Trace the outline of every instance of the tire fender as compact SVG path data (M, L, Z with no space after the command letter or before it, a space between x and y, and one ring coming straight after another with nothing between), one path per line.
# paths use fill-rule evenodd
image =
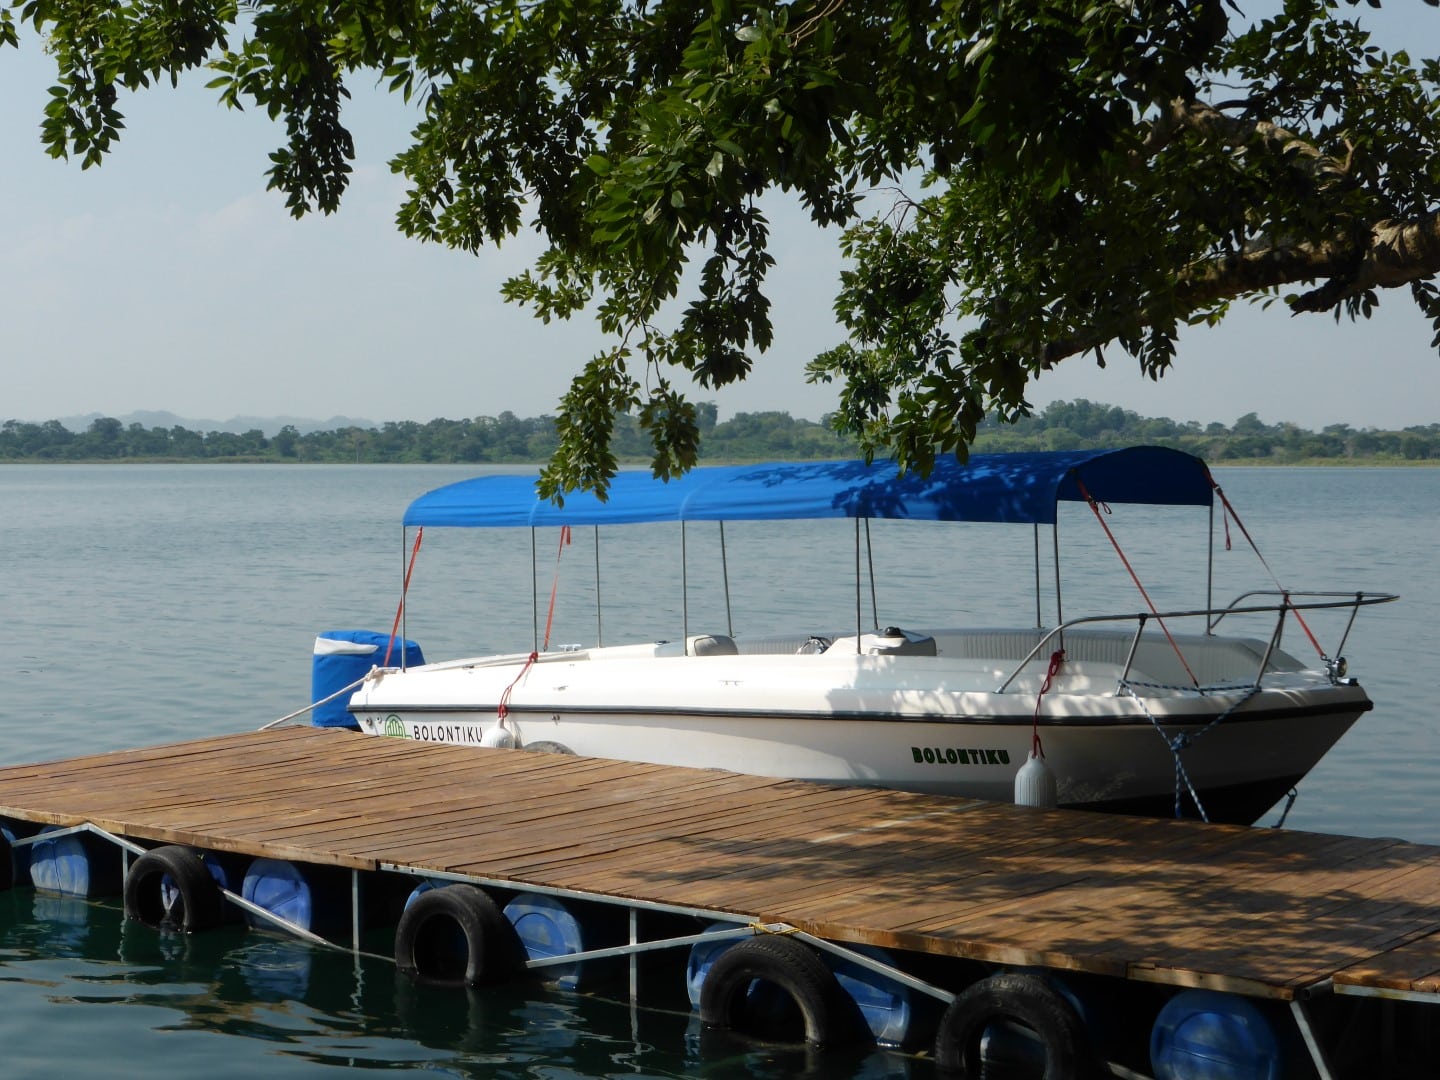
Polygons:
M395 956L398 969L418 983L446 988L458 988L501 982L523 969L522 948L514 929L488 894L470 884L454 884L420 893L405 909L396 931Z
M1071 1080L1094 1075L1082 1020L1068 1001L1041 978L1023 973L1002 972L978 981L961 993L943 1014L937 1031L935 1055L937 1067L946 1075L959 1078L977 1078L983 1076L980 1049L981 1037L991 1024L1009 1022L1023 1026L1033 1033L1045 1050L1044 1080Z
M131 865L124 881L124 909L126 917L153 927L174 927L190 933L211 929L222 921L223 909L220 888L197 853L183 846L167 845L147 851Z
M793 937L763 936L744 940L726 950L715 960L700 989L700 1016L704 1025L727 1029L739 1035L764 1041L777 1041L772 1032L760 1030L760 1019L747 1007L757 984L768 984L787 995L803 1023L804 1042L816 1046L832 1046L856 1042L870 1034L859 1009L815 950Z
M534 742L525 742L521 748L526 751L539 752L545 752L557 754L574 756L575 752L568 747L557 742L546 740L542 740Z

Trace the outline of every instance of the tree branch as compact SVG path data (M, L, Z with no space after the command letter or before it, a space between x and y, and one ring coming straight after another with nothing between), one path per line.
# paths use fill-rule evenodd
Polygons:
M1371 226L1368 235L1355 239L1338 236L1320 243L1285 243L1217 258L1192 267L1177 276L1174 306L1182 313L1193 312L1213 303L1289 284L1326 279L1323 284L1296 297L1288 306L1297 314L1330 310L1343 301L1373 288L1396 288L1440 274L1440 211L1406 221L1382 220ZM1104 344L1108 339L1093 335L1049 342L1045 347L1040 361L1044 369L1066 358Z
M1372 227L1369 242L1359 253L1359 262L1349 279L1338 275L1318 288L1303 294L1290 303L1291 310L1296 313L1326 311L1346 299L1373 288L1394 288L1440 274L1440 213L1433 213L1422 218L1408 221L1381 220Z
M1356 239L1338 236L1319 243L1286 243L1212 260L1180 275L1176 289L1184 308L1191 311L1216 301L1287 284L1327 279L1325 284L1300 296L1290 306L1295 313L1327 310L1344 299L1372 288L1393 288L1440 273L1440 211L1409 221L1382 220L1372 225L1367 236Z
M1147 158L1157 153L1182 131L1193 131L1201 137L1229 146L1244 146L1256 140L1269 145L1283 154L1291 154L1308 161L1310 170L1318 177L1334 181L1349 174L1352 162L1350 151L1343 161L1322 153L1312 142L1271 121L1230 116L1215 106L1192 98L1174 98L1165 106L1141 145Z

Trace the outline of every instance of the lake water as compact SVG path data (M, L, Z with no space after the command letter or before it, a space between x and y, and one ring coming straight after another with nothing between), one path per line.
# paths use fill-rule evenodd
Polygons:
M424 490L474 474L473 467L9 466L0 469L0 604L8 676L0 703L0 763L43 760L259 727L306 704L314 633L339 627L389 630L408 551L398 523L406 503ZM689 1018L574 994L514 989L457 995L419 993L397 978L392 966L237 929L173 940L125 923L118 903L63 900L24 889L0 894L0 1067L7 1076L101 1075L320 1076L343 1066L479 1077L788 1077L817 1068L797 1055L705 1047ZM543 628L558 563L552 644L680 637L683 632L834 629L855 623L853 525L727 525L730 613L724 604L718 530L691 526L685 534L687 591L682 600L679 527L633 527L600 535L581 529L559 559L554 532L538 534L534 591L530 534L431 529L423 538L405 624L430 658L527 648ZM1217 476L1286 587L1400 592L1401 602L1362 611L1344 653L1377 705L1303 782L1286 827L1440 842L1433 779L1440 774L1440 719L1435 708L1440 600L1440 469L1217 469ZM880 623L975 625L1034 622L1033 535L1025 528L875 524L871 530ZM1196 608L1205 602L1206 513L1117 507L1108 521L1159 605ZM1072 507L1060 522L1065 617L1144 606L1088 510ZM1216 599L1270 584L1235 529L1235 550L1217 554ZM825 1064L825 1075L930 1077L926 1062L876 1052ZM1341 627L1317 618L1315 628L1329 649ZM1043 617L1055 617L1047 564ZM604 620L595 617L597 560Z

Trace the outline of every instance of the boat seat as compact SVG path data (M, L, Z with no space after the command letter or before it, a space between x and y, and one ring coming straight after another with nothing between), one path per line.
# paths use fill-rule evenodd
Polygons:
M686 654L694 656L737 655L739 650L733 638L726 635L708 634L690 635L687 639Z
M740 655L756 655L756 657L788 657L800 651L813 635L805 634L768 634L756 636L743 636L736 643L736 647L740 649Z

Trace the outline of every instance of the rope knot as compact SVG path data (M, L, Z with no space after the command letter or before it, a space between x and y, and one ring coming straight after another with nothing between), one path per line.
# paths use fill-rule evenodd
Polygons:
M1060 669L1065 659L1065 653L1062 648L1051 654L1047 671L1037 695L1035 709L1032 721L1032 756L1042 758L1044 757L1043 745L1038 730L1038 724L1041 706L1044 695L1050 691L1053 679Z
M1188 734L1182 733L1173 737L1169 742L1170 749L1175 753L1188 749L1191 745L1191 740Z
M509 701L515 688L538 659L538 652L532 651L514 680L503 690L498 703L496 711L497 718L503 726L509 714Z

